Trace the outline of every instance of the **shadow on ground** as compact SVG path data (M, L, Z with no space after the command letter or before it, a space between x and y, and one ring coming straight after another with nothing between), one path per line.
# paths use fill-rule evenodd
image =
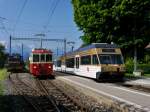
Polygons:
M36 112L34 108L26 101L28 100L25 100L23 96L19 95L6 95L2 96L1 94L0 99L0 112ZM28 99L34 99L32 100L36 103L35 104L39 103L36 101L39 101L39 99L41 99L47 96L32 96L26 95L26 97L30 98ZM47 111L48 110L43 110L43 112ZM42 102L43 104L45 103L43 102Z

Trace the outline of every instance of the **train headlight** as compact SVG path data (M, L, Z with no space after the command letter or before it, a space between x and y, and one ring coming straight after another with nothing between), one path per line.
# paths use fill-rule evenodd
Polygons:
M32 67L35 69L38 67L34 66Z
M48 68L51 68L51 66L48 66Z

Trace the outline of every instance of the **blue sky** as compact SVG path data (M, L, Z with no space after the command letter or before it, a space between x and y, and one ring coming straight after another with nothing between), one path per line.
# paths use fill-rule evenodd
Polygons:
M58 3L56 8L53 13L51 17L47 15L51 15L53 9L57 1L57 0L27 0L25 7L23 9L22 13L20 13L21 10L25 1L26 0L0 0L0 42L4 43L8 48L9 40L9 35L11 35L14 37L25 37L23 38L30 37L34 37L35 34L43 33L47 34L45 38L57 38L61 39L66 38L68 42L69 41L75 41L75 48L78 48L82 43L82 41L78 38L83 34L78 29L74 21L73 14L73 8L71 2L71 0L58 0ZM39 42L27 41L12 41L13 51L18 51L19 47L20 47L21 43L23 43L27 50L28 49L41 46ZM47 42L43 42L44 46L42 47L48 48L52 48L50 49L54 50L58 47L59 51L61 52L62 47L63 43ZM71 49L69 45L67 47L69 51ZM45 27L48 23L47 29L45 29Z

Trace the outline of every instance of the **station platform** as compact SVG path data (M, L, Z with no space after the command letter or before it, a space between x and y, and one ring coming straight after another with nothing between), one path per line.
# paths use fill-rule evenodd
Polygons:
M137 85L141 86L146 87L150 89L150 78L142 77L140 78L130 79L126 79L125 83L128 84L132 85L136 85L139 86Z

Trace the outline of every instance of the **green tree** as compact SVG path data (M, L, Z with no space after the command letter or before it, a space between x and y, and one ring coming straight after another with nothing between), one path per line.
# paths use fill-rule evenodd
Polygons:
M72 0L72 2L74 9L74 19L76 23L80 30L81 30L85 33L84 34L81 38L85 44L89 44L93 42L108 42L106 43L114 42L119 45L126 50L133 51L130 47L137 46L139 50L143 49L145 45L149 43L150 41L150 0Z

